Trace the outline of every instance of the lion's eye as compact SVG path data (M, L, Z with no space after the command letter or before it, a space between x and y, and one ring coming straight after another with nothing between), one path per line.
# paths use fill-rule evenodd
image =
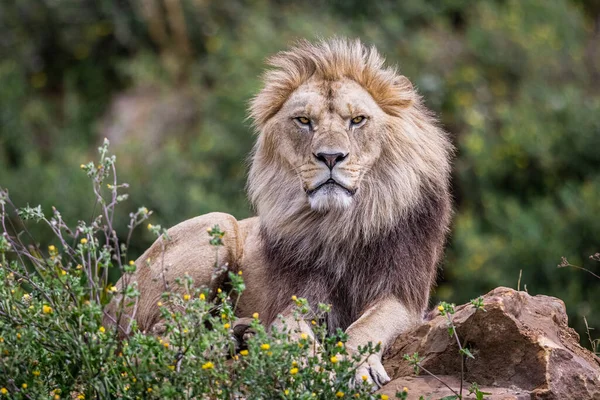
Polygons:
M365 121L366 117L362 116L357 116L353 118L352 117L351 124L355 126L358 125L359 125Z
M296 120L297 121L302 125L310 125L310 119L306 117L297 117Z

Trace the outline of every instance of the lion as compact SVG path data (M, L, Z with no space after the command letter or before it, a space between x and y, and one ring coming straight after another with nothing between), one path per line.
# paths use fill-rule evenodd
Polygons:
M135 312L135 318L141 331L158 332L162 324L158 304L165 284L186 274L215 293L225 282L213 278L214 251L206 239L206 229L218 224L226 233L220 257L232 273L243 272L247 289L239 299L236 316L243 318L258 312L266 325L284 323L312 336L310 324L296 321L292 314L292 296L305 297L311 305L327 303L332 306L326 318L328 329L333 332L340 328L350 335L346 346L350 354L369 342L382 344L382 350L364 360L356 371L356 378L368 376L368 382L377 387L391 381L380 360L383 352L397 336L422 321L436 277L437 265L442 255L451 215L449 184L453 148L450 141L407 78L391 67L387 67L376 49L366 47L358 40L336 38L315 43L303 41L269 59L270 70L264 74L264 86L251 102L249 113L258 134L252 153L247 189L257 216L239 221L229 214L211 213L188 220L170 229L168 246L157 240L136 262L140 267L130 279L137 282L141 294ZM119 296L106 309L107 318L113 322Z

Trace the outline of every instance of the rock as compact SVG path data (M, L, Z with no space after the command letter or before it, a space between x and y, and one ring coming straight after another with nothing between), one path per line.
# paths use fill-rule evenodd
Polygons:
M484 392L490 392L489 399L538 399L548 400L579 399L600 399L600 358L579 345L579 335L568 326L565 305L560 299L542 295L534 296L507 288L500 287L483 296L485 312L469 304L456 307L454 318L457 333L464 347L469 348L475 359L465 358L465 389L475 381ZM460 386L461 365L457 342L448 335L447 318L435 310L429 321L399 337L384 357L384 366L393 380L379 392L391 396L398 390L407 387L411 398L417 399L421 395L435 399L453 394L443 384L421 371L419 378L414 376L413 368L403 359L403 355L418 352L423 359L422 366L440 378L455 390ZM462 396L470 399L475 396Z
M183 139L190 131L199 118L198 106L196 96L191 90L179 89L167 91L149 87L144 87L131 90L116 96L112 101L108 111L100 123L100 135L110 140L111 144L117 147L133 143L142 147L145 154L151 154L162 151L161 144L168 138L175 138Z

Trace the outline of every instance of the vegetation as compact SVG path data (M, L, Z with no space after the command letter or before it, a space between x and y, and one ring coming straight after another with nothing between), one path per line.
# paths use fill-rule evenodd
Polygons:
M217 2L144 0L139 2L51 0L11 0L0 3L0 185L9 189L15 204L42 204L42 210L61 209L63 221L73 221L94 212L95 197L88 192L86 175L72 173L72 166L84 163L105 136L116 146L124 181L132 183L128 202L147 205L166 226L209 211L227 211L240 218L251 215L244 192L246 159L253 141L251 125L244 120L247 101L259 88L264 59L297 38L339 35L357 37L376 46L411 79L454 139L457 149L454 176L456 216L436 298L461 303L499 285L515 287L522 271L521 281L530 293L558 296L565 301L572 325L586 338L584 316L591 327L600 327L600 285L584 271L555 268L563 256L598 275L598 265L586 256L597 253L600 234L600 151L600 7L592 0L506 1L427 0L389 1L297 2L222 0ZM127 251L133 259L156 238L145 229ZM116 211L113 220L117 232L127 232L128 213ZM50 230L32 227L32 233L44 247L52 238ZM109 281L117 280L119 269L113 269Z
M205 287L196 285L188 275L173 283L184 288L183 295L174 293L166 282L162 298L157 304L166 323L166 333L160 338L139 331L135 322L103 325L103 307L117 294L122 300L115 319L120 320L124 307L137 305L139 288L127 279L139 266L128 260L128 242L120 242L111 224L117 205L126 199L125 185L117 181L114 156L108 156L106 143L100 147L100 162L81 165L93 184L98 213L89 222L79 221L76 228L67 226L56 208L48 219L40 206L17 209L19 227L12 226L8 216L12 211L12 203L6 191L0 191L0 300L0 397L7 396L13 399L69 398L74 399L170 399L297 399L358 397L364 399L388 399L387 395L373 395L366 376L362 381L354 382L355 371L361 359L380 350L379 344L359 348L359 354L349 357L345 345L348 336L339 329L337 335L326 335L327 328L319 323L330 306L321 304L317 310L311 310L306 299L294 297L296 319L312 323L319 347L313 338L287 327L267 334L256 312L248 326L252 333L242 340L234 335L236 298L244 292L243 276L229 273L230 291L219 290L213 294ZM47 225L55 238L46 249L38 247L34 238L28 237L27 220ZM130 214L128 240L136 227L143 224L151 213L143 207ZM224 233L216 226L209 230L206 239L214 246L217 260ZM111 268L120 271L125 283L120 291L108 281L108 272ZM148 228L168 247L170 238L161 227L148 224ZM402 391L396 396L405 399L408 392ZM215 261L215 269L223 267Z

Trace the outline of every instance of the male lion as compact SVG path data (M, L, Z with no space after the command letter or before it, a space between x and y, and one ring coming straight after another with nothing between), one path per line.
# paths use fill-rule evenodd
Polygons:
M278 53L268 62L273 68L264 76L264 87L251 103L250 114L258 131L248 182L249 196L259 216L239 221L227 214L211 213L184 222L169 230L170 241L162 255L162 244L158 241L135 262L140 267L131 280L138 282L141 293L135 316L141 330L156 332L162 327L157 303L164 289L163 284L187 273L199 284L205 284L215 292L221 283L212 279L214 256L204 232L217 223L225 232L224 261L234 273L242 269L247 288L238 303L238 317L247 317L258 311L266 324L279 323L278 314L290 325L310 334L310 325L295 322L290 310L292 296L305 297L314 305L319 302L332 304L327 323L330 332L340 328L349 334L347 347L350 352L369 342L381 342L384 349L401 333L421 321L436 274L436 265L441 256L451 213L450 198L448 191L452 145L406 77L383 65L383 60L374 48L367 48L358 41L335 39L314 44L301 42L290 50ZM391 380L381 364L381 353L369 357L357 370L357 378L366 375L371 383L380 386ZM116 300L107 309L108 315L115 315Z

